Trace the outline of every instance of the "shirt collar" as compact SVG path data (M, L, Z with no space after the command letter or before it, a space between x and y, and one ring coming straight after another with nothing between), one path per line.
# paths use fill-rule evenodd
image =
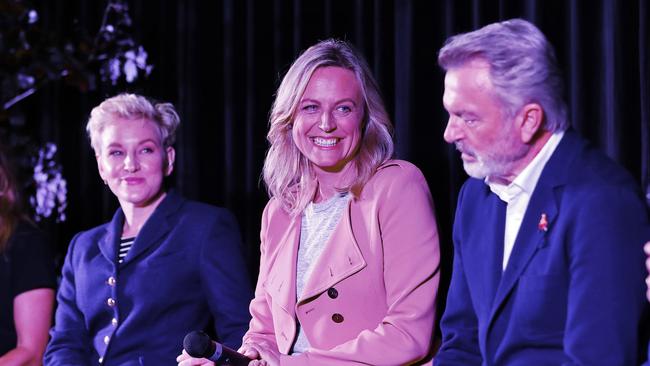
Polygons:
M559 144L564 134L564 130L552 134L549 139L535 157L513 181L508 185L501 184L489 180L487 176L484 181L489 186L491 191L497 195L500 199L507 203L524 191L529 197L534 190L544 167Z

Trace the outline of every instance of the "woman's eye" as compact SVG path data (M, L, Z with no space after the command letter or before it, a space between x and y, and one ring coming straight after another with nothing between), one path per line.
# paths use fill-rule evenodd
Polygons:
M108 153L109 156L120 156L122 155L122 151L118 150L110 150Z
M309 105L304 105L302 108L302 110L308 113L314 112L317 111L318 107L316 105L312 104L307 104Z
M146 153L148 154L153 152L154 150L155 149L148 147L146 147L142 149L141 152Z
M352 110L352 108L350 106L344 105L342 106L337 107L337 110L338 112L346 114L351 112Z

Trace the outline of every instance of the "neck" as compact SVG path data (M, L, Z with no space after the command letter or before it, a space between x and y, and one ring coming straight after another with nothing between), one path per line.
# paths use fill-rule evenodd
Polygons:
M348 163L341 171L335 172L329 172L317 169L316 172L316 177L318 185L313 201L317 203L320 202L325 201L339 192L337 188L345 187L350 184L354 176L355 170L352 163Z
M139 206L128 203L121 203L121 207L125 217L122 233L122 237L133 237L137 235L148 219L166 195L165 191L160 193L157 197L145 205Z

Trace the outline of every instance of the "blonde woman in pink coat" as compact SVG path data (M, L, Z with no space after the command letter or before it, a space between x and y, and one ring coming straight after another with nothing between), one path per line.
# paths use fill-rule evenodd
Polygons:
M263 214L261 236L261 262L255 297L250 306L252 320L239 351L254 359L249 365L395 365L418 364L429 355L434 325L435 303L439 279L439 243L432 199L425 178L415 166L405 161L391 160L393 151L392 128L376 84L365 61L346 42L327 40L312 46L295 61L281 83L271 112L268 139L271 144L264 166L264 179L271 197ZM208 361L185 356L179 357L180 365L212 365Z

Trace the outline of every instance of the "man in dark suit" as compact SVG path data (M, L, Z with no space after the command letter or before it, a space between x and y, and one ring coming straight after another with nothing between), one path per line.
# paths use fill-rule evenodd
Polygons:
M453 233L455 251L453 271L446 309L441 322L443 340L435 365L638 365L641 345L640 323L645 303L642 245L649 232L648 214L639 190L631 176L571 130L562 96L563 85L552 47L541 32L529 22L516 19L489 25L479 30L450 38L439 53L439 63L446 72L443 103L450 116L443 138L459 150L466 171L470 177L460 192Z

